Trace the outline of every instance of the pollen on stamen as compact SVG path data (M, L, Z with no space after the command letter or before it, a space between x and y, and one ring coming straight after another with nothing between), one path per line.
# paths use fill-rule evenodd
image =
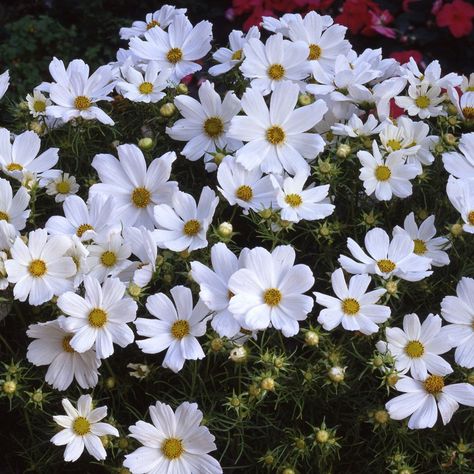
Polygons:
M166 58L167 56L167 60L172 64L175 64L179 62L183 59L183 54L180 48L171 48L168 52Z
M310 44L309 47L310 53L309 51L308 60L316 60L320 58L322 53L322 51L321 47L315 44Z
M91 107L92 103L90 99L88 97L84 96L79 96L75 98L74 103L74 107L79 110L86 110Z
M397 151L401 149L401 143L399 140L393 139L391 139L387 141L387 147L391 148L393 151Z
M224 128L224 124L221 118L219 117L211 117L205 120L203 127L205 132L210 138L216 138L223 134Z
M185 320L178 320L173 323L173 324L171 328L171 332L172 336L176 339L181 339L188 335L190 331L189 321Z
M42 276L47 273L47 268L45 263L43 260L37 259L31 261L28 268L29 274L35 278L43 277Z
M266 130L266 137L267 141L273 145L278 145L284 142L285 140L285 133L283 129L279 126L272 126Z
M115 253L111 251L106 251L101 255L100 259L101 263L106 267L111 267L115 265L117 261L117 257Z
M467 219L469 223L469 224L474 226L474 210L473 210L469 212Z
M38 113L40 113L45 112L46 108L46 104L44 101L38 100L33 102L33 110Z
M253 195L253 191L251 187L247 185L242 185L237 188L237 189L235 193L236 197L241 200L247 202L248 202L252 199Z
M139 85L139 92L146 95L151 94L153 91L153 84L149 82L146 81Z
M395 270L396 266L396 264L392 261L388 259L382 259L377 262L377 265L382 273L389 273Z
M93 226L89 224L82 224L77 228L76 233L76 235L80 238L86 231L90 230L94 230Z
M424 387L426 391L427 392L434 395L440 393L443 389L445 384L444 383L444 378L440 376L436 375L429 375L424 382Z
M292 193L294 194L287 194L285 197L285 201L289 206L294 208L299 207L302 203L303 201L300 195L298 194Z
M347 315L353 316L357 314L360 310L360 305L358 301L356 299L352 298L347 298L342 301L342 308L343 312Z
M269 77L273 80L278 81L283 79L285 75L285 68L280 64L273 64L267 69L267 73Z
M426 244L423 240L419 239L414 239L414 253L418 255L423 255L427 252L427 248Z
M422 357L425 351L424 345L420 342L420 341L414 340L408 342L404 349L406 354L411 358L418 358Z
M56 191L60 194L68 194L70 191L70 183L67 181L61 181L56 184Z
M149 30L155 27L159 27L160 25L160 23L156 20L152 20L146 25L146 29Z
M470 106L466 107L465 106L462 110L463 115L466 120L474 120L474 107Z
M266 304L270 306L276 306L281 302L282 298L282 294L279 289L275 288L266 289L263 295L263 299Z
M9 222L9 216L6 212L0 211L0 220L5 220L3 221Z
M199 221L195 219L191 219L185 223L183 230L186 235L190 236L194 236L198 234L201 229L201 225Z
M423 109L428 108L431 103L431 101L429 97L427 96L420 96L416 98L415 103L420 109Z
M379 165L375 170L375 176L378 181L387 181L391 176L391 172L390 168L384 165Z
M149 190L144 187L139 187L134 189L131 196L131 200L135 207L142 209L147 207L150 204L151 200L151 194Z
M90 431L90 422L84 417L77 417L74 421L72 425L72 429L77 435L82 436L87 435Z
M177 438L168 438L162 443L161 450L163 454L167 459L171 461L180 458L184 452L183 444L181 440Z
M95 308L90 312L88 316L89 325L95 328L100 328L104 326L106 324L107 320L107 313L103 310L99 308Z

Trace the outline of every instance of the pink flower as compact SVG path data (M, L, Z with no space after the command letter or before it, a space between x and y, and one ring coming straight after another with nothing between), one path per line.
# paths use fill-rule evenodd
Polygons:
M404 51L397 51L390 54L390 57L395 59L402 64L409 62L411 56L413 58L417 64L420 64L423 58L422 53L416 50L408 50Z
M452 35L457 38L469 35L473 29L472 20L474 16L474 6L462 0L455 0L451 3L443 5L437 14L436 19L438 26L443 27L448 27Z

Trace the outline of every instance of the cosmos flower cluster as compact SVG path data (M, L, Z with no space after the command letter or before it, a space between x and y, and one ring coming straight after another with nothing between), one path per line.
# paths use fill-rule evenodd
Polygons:
M50 63L51 82L43 82L26 99L37 128L15 134L4 128L0 132L0 287L20 302L53 308L57 318L29 324L27 357L31 365L46 366L45 382L60 392L76 385L86 392L98 383L102 362L133 343L144 353L161 359L162 368L178 373L188 362L204 360L203 337L211 332L239 347L267 331L280 332L284 338L295 338L308 319L326 331L346 331L379 338L375 347L398 377L394 389L405 393L386 402L391 419L409 419L408 428L434 427L439 414L446 425L460 405L474 406L474 387L468 383L447 383L454 366L474 369L474 279L461 275L454 292L442 296L440 315L397 314L390 299L399 284L408 288L450 265L452 238L430 210L422 219L414 212L401 216L400 225L374 218L362 241L347 234L347 248L333 259L331 272L321 272L313 259L289 242L272 246L264 241L235 245L232 224L219 222L222 209L229 209L275 236L305 226L308 240L346 202L336 201L334 185L320 178L338 159L359 178L338 185L358 188L358 197L387 210L412 197L430 170L439 164L446 175L446 194L471 247L474 230L474 132L474 75L443 74L437 60L420 70L414 60L402 65L369 48L358 54L345 37L346 28L314 12L263 21L263 29L231 32L228 45L211 52L212 25L205 20L193 26L183 10L166 5L119 33L129 46L118 51L116 61L93 70L79 58L67 64L55 57ZM128 431L143 446L125 457L123 465L133 473L222 473L219 462L208 454L216 449L213 436L202 423L203 414L194 402L172 407L158 401L148 409L152 423L139 420ZM71 168L60 159L61 149L44 146L51 132L92 123L102 127L115 127L110 105L121 98L139 107L167 107L175 117L161 130L169 149L152 157L147 144L121 143L91 157L87 178L71 175ZM119 436L116 427L104 422L108 407L93 408L91 395L82 394L75 407L66 397L62 402L66 414L53 417L62 429L50 441L65 446L64 461L76 461L86 449L97 461L107 457L99 436ZM188 279L168 290L159 282L158 268L165 252L190 259ZM177 162L202 162L212 184L194 183L194 188L184 187L175 173ZM459 138L436 136L434 122L453 118ZM42 199L57 203L58 213L37 218ZM198 74L195 93L169 95ZM222 77L237 77L238 87L226 89ZM0 77L0 96L8 89L8 71ZM205 76L204 61L213 63ZM443 357L452 350L454 363ZM332 150L329 160L322 159L326 150ZM443 138L450 148L439 147Z

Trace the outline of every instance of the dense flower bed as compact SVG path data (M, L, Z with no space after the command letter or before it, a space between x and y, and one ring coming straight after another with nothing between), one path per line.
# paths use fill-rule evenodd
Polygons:
M474 224L474 77L443 72L436 59L421 70L413 58L398 61L373 48L356 52L346 38L347 27L313 11L276 17L263 15L261 27L230 33L228 45L211 50L212 26L207 20L192 25L184 10L167 5L119 30L128 47L117 51L117 60L93 70L80 58L67 63L55 57L49 66L51 78L37 86L21 103L7 105L8 127L0 129L0 271L3 362L0 403L9 410L4 421L12 435L4 438L5 466L12 472L114 472L127 473L318 472L374 472L468 472L473 468L474 344L474 268L471 260ZM357 26L365 34L390 34L381 23ZM457 14L439 7L439 21L452 26ZM347 1L339 19L343 23L356 18L346 10L362 3ZM8 70L0 76L0 96L4 95L10 81ZM373 2L364 2L370 18L380 13ZM296 2L299 8L321 7L323 2Z

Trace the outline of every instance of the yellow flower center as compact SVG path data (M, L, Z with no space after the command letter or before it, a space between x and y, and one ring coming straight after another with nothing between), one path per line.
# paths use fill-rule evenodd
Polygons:
M466 107L465 106L462 110L464 116L466 120L473 120L474 118L474 107L470 106Z
M203 127L205 132L210 138L214 138L218 137L223 133L224 129L224 125L220 117L211 117L207 119L206 120Z
M90 230L94 230L93 226L89 224L83 224L79 226L76 231L76 235L80 238L86 231Z
M396 267L396 264L392 261L388 259L382 259L377 262L377 264L381 272L386 273L388 273L394 271Z
M264 291L263 298L265 303L270 306L276 306L281 302L282 298L282 293L276 288L271 288Z
M84 436L90 432L90 422L84 417L79 416L75 419L73 423L72 428L74 432L75 433L80 436Z
M414 239L414 253L418 255L423 255L426 253L427 249L427 247L424 241L420 239Z
M387 181L391 176L391 169L384 165L379 165L375 170L375 176L378 181Z
M309 51L308 60L315 60L319 59L322 53L322 49L318 45L314 44L310 44L309 47Z
M358 301L356 299L352 298L347 298L342 301L342 309L345 314L348 315L352 316L356 314L360 311L360 305Z
M266 137L267 141L271 143L273 145L278 145L284 142L285 138L285 133L283 129L279 126L273 126L269 128L268 128L266 132Z
M267 69L267 73L269 77L273 80L279 81L279 80L283 79L283 78L285 74L285 69L282 65L278 64L273 64Z
M181 440L177 438L168 438L162 443L161 450L164 456L169 460L173 460L177 459L183 455L184 451L183 444Z
M100 328L104 326L106 324L107 320L107 313L103 310L99 308L95 308L88 314L88 319L90 326L92 326L96 328Z
M467 86L466 92L474 92L474 86L469 86L468 88Z
M189 236L194 236L199 233L201 229L201 225L199 221L194 219L187 221L184 226L184 233Z
M399 140L391 139L387 141L387 147L391 148L394 151L400 150L401 148L401 143Z
M190 331L189 321L185 320L178 320L173 323L173 324L171 328L171 332L173 337L176 339L181 339L188 335Z
M76 109L81 110L87 110L92 104L91 100L88 97L84 96L78 96L74 101L74 105Z
M423 344L419 341L415 340L413 340L408 342L404 349L406 354L411 358L418 358L422 357L425 351Z
M469 224L473 225L474 227L474 210L473 210L469 212L467 220L468 220Z
M151 200L151 194L149 190L143 187L139 187L134 189L132 193L131 200L135 207L140 208L144 208L148 206L150 204Z
M431 375L427 377L427 378L424 382L424 387L427 392L431 394L437 394L441 392L444 387L444 378L440 376L436 375Z
M117 261L117 257L115 253L111 251L106 251L102 254L100 259L102 264L107 267L111 267L115 265Z
M56 191L60 194L68 194L70 191L70 183L67 181L61 181L57 183L56 184Z
M41 113L45 111L46 109L46 104L45 102L40 100L37 100L33 102L33 110L38 113Z
M70 342L73 336L71 335L63 338L62 345L64 351L69 353L73 353L75 352L73 348L71 347Z
M423 109L428 108L431 102L429 97L427 96L420 96L415 100L415 104L421 109Z
M151 94L153 91L153 84L149 82L143 82L139 87L139 92L142 94Z
M285 197L285 202L290 206L294 208L299 207L302 203L303 202L301 196L293 193L294 194L287 194Z
M0 220L3 220L9 222L9 216L6 212L0 211Z
M30 275L36 278L42 277L47 271L46 263L42 260L37 259L31 261L28 268Z
M168 51L168 52L166 56L168 61L172 64L175 64L181 61L183 57L183 54L180 48L173 48Z
M160 25L160 23L156 20L152 20L146 25L146 29L149 30L154 27L159 27Z
M235 194L237 198L243 201L248 202L252 199L253 195L253 191L251 187L247 185L242 185L237 189Z
M8 171L19 171L23 170L23 166L17 163L12 163L14 162L10 163L9 163L6 167Z
M232 55L231 59L234 60L240 60L242 59L242 55L243 53L242 49L238 49L240 50L235 51Z

